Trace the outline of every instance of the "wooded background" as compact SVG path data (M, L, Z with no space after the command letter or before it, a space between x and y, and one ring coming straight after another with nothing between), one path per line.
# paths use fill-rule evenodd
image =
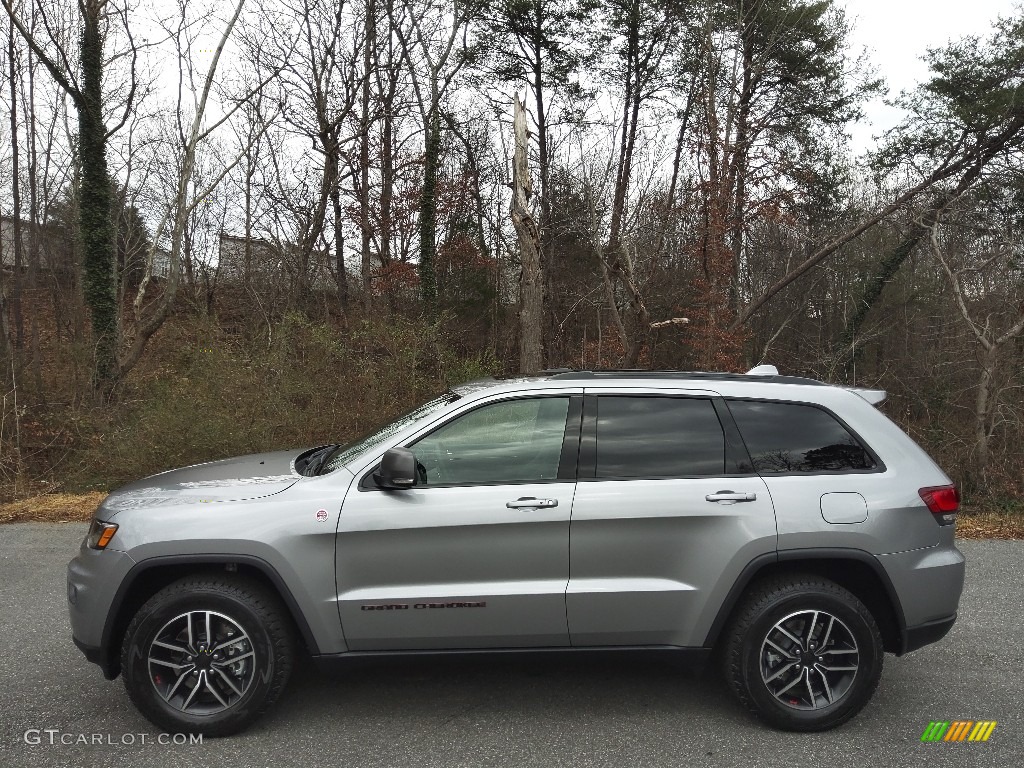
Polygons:
M846 133L885 82L850 41L844 11L831 0L480 0L244 0L150 4L125 0L2 0L4 25L0 192L0 498L59 488L104 487L171 466L245 452L346 440L449 385L469 378L561 366L743 370L765 361L788 373L888 390L886 410L955 477L974 507L1021 510L1024 487L1024 252L1024 15L994 21L990 34L929 52L930 77L898 98L907 119L855 158Z

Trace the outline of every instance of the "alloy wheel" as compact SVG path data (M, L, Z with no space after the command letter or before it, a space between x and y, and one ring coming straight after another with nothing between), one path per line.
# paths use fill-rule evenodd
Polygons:
M800 710L814 710L835 704L848 693L859 669L860 652L853 634L844 622L832 614L817 610L806 610L790 614L776 623L767 634L762 644L760 655L761 680L772 695L787 707Z
M256 653L251 639L238 623L227 615L213 611L191 611L177 616L163 625L150 644L148 655L148 669L153 686L168 705L189 715L210 715L223 712L239 702L255 679Z

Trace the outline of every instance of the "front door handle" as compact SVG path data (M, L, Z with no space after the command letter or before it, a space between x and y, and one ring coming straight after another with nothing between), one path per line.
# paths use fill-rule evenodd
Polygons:
M755 493L746 493L736 492L729 490L723 490L715 493L706 495L705 499L709 502L718 502L726 505L741 502L746 502L755 501L757 497Z
M541 508L550 508L557 507L558 503L558 499L540 499L533 497L522 497L514 501L510 501L506 503L506 507L511 509L524 508L536 509Z

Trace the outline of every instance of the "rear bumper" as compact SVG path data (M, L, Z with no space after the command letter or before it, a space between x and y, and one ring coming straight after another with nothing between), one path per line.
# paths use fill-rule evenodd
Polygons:
M965 578L965 559L951 541L937 546L877 556L893 587L902 609L905 637L937 633L932 641L940 639L946 632L956 616ZM942 632L932 627L946 625Z
M926 645L939 641L949 632L957 617L956 613L950 617L927 622L923 624L905 628L902 633L902 646L900 655L914 651Z

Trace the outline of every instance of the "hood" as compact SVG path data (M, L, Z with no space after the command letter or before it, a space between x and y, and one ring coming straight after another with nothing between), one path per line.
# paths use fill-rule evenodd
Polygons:
M123 510L197 503L208 503L254 499L280 493L294 484L301 476L294 470L293 463L300 450L258 454L215 461L168 471L133 482L111 493L102 504L102 513L109 517Z

